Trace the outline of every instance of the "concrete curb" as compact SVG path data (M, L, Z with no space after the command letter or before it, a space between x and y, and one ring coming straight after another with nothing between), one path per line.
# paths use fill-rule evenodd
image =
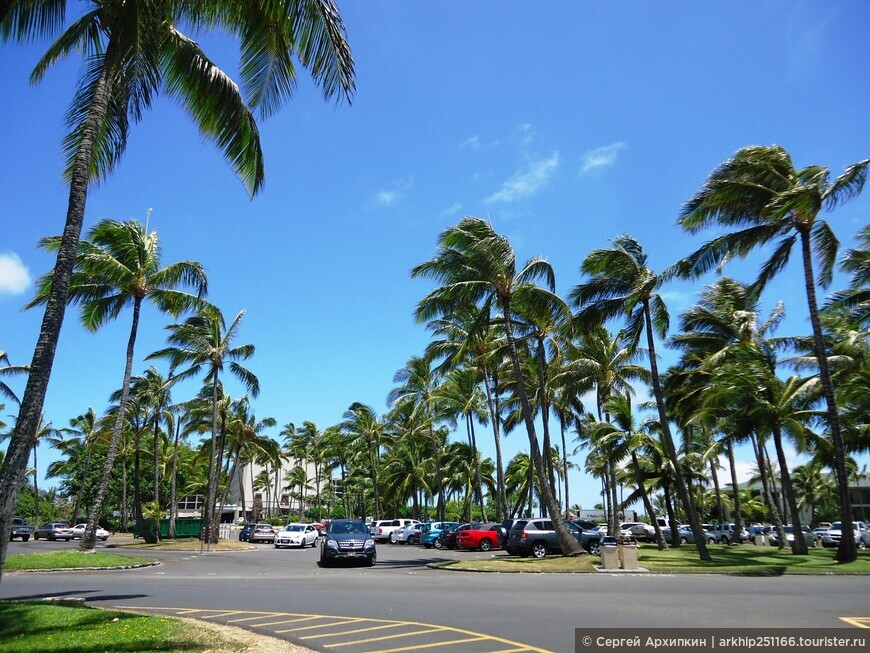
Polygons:
M869 572L813 572L803 571L781 572L743 572L721 571L654 571L646 569L632 570L606 570L599 568L589 571L558 571L518 570L492 570L457 568L442 565L438 563L429 563L424 566L430 569L442 571L489 574L594 574L601 573L605 574L655 576L696 575L705 576L733 576L756 577L805 576L858 576L865 577L870 576Z
M128 565L107 567L85 567L69 568L47 569L33 569L17 570L26 573L68 572L87 571L102 571L125 570L134 569L157 566L161 564L160 561L156 561Z

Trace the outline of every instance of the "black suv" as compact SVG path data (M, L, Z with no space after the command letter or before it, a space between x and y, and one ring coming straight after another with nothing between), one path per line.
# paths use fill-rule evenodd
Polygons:
M370 566L374 566L376 562L376 545L366 524L360 520L335 519L331 521L324 535L323 543L321 547L320 566L325 568L338 559L362 560Z
M508 546L508 553L523 556L531 555L537 558L543 558L549 553L562 553L555 532L552 521L546 518L517 520L509 533ZM586 530L574 522L566 521L565 524L569 531L587 552L597 556L600 552L600 533L596 530Z

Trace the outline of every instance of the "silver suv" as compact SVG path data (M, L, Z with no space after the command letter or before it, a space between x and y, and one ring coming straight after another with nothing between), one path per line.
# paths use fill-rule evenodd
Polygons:
M715 540L723 544L730 544L734 536L734 524L712 524L707 530L714 536ZM739 538L741 542L749 540L749 532L743 527L741 527Z
M396 530L419 522L417 520L405 518L400 519L382 520L375 522L368 528L374 542L387 542L390 538L391 534Z

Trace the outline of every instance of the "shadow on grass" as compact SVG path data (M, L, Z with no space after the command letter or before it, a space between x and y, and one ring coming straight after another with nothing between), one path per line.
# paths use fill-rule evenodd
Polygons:
M654 549L647 549L641 553L640 562L655 571L677 571L694 572L713 571L735 574L775 576L790 572L841 573L850 569L836 561L830 551L811 548L808 555L793 555L789 549L782 550L744 545L739 546L718 546L708 548L713 562L704 562L697 558L697 548L684 546L677 550L661 552Z

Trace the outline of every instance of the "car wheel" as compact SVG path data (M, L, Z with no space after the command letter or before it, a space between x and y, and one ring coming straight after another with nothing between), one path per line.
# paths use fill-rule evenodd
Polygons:
M729 544L729 542L728 537L723 535L720 539L720 543L725 545Z
M64 538L66 542L69 542L71 538L67 537L68 538Z
M418 545L419 543L419 537L409 537L408 544L414 545Z
M542 542L536 542L532 547L531 552L534 557L540 559L545 558L548 552L546 544Z
M238 538L240 542L241 541L244 541L244 538L242 534L240 533Z
M480 543L479 547L481 552L487 552L491 550L492 548L492 544L490 540L488 539L483 539Z
M708 538L708 545L713 546L711 545L715 545L716 542L714 538L710 538L709 540Z
M440 540L436 540L433 545L435 549L442 549L444 545L443 544Z
M30 536L28 535L24 535L26 536L22 536L21 539L23 542L27 542L28 541Z
M327 558L322 557L320 560L320 567L325 568L329 567L331 563L330 562Z
M39 540L39 536L35 533L34 532L33 537L35 538L33 539L38 541Z
M680 539L680 543L686 545L684 544L688 544L688 538L684 536L683 535Z
M319 537L317 536L313 539L311 547L314 548L318 545L319 541Z
M598 556L600 553L600 541L595 540L589 543L587 550L589 554Z
M367 566L372 567L374 567L376 563L376 553L369 558L367 562Z
M865 541L863 539L858 542L857 548L862 550L867 549L867 545Z
M56 541L56 537L52 534L50 534L48 538L50 542L51 541Z

